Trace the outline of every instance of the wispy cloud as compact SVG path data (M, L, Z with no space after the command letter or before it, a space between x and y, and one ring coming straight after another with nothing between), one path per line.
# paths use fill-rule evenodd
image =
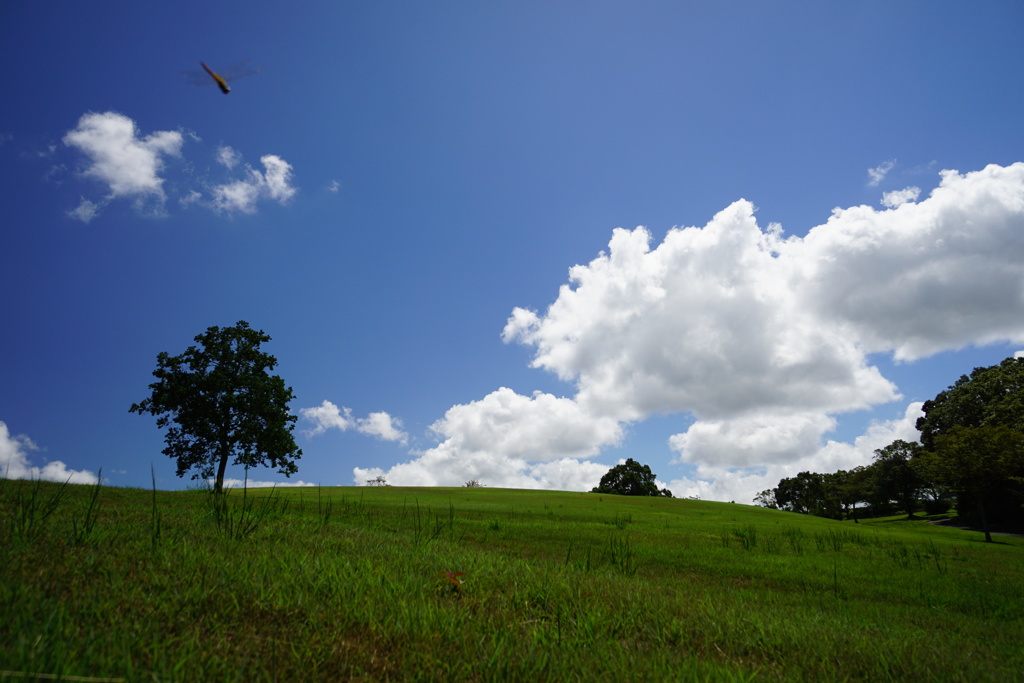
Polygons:
M83 197L79 205L75 208L68 211L67 214L71 217L81 221L86 224L92 221L98 214L101 206Z
M880 184L891 170L895 167L896 161L894 158L893 160L887 161L874 168L868 169L869 182L868 183L869 186L876 186Z
M212 204L216 210L230 213L236 211L248 214L255 213L259 200L267 199L284 204L296 194L297 190L291 183L292 166L276 155L263 155L260 160L265 169L263 173L247 165L245 177L234 181L214 186L212 190L213 199Z
M217 162L229 169L233 169L241 160L241 156L236 150L229 146L223 145L217 148L216 158Z

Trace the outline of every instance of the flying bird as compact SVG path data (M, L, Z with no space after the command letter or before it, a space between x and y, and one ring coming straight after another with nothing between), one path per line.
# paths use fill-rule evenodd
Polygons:
M203 68L214 80L223 93L226 94L230 94L230 88L224 78L223 78L211 69L202 61L200 63Z

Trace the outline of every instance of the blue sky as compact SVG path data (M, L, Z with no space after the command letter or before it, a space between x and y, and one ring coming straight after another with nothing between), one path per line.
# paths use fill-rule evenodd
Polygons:
M830 471L863 463L894 438L913 438L918 406L976 366L992 365L1024 348L1024 147L1019 120L1024 107L1024 7L1019 3L500 2L184 3L169 5L8 2L0 10L0 52L11 67L0 74L0 189L5 217L0 262L0 459L10 475L104 480L113 485L149 486L151 465L161 488L183 488L153 420L127 411L146 395L157 352L181 353L206 327L246 320L274 339L266 346L295 395L296 439L304 454L292 482L347 486L383 474L394 485L456 485L475 478L487 485L587 490L622 457L641 459L677 494L742 502L800 470ZM201 59L219 70L245 59L260 72L233 82L231 95L189 82ZM283 483L285 477L260 469L252 478Z

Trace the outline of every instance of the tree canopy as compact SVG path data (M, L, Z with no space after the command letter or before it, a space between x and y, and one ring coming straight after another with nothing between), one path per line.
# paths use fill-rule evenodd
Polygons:
M666 488L659 490L656 483L656 476L647 465L642 465L637 461L631 458L624 463L611 468L601 479L599 484L591 492L635 496L657 496L672 497L672 493Z
M923 406L923 415L915 424L921 432L921 442L931 454L922 470L935 481L956 493L958 514L968 522L986 527L991 522L1006 522L1024 526L1024 488L1018 478L1024 475L1019 468L1019 453L1014 455L1013 441L1024 433L1024 357L1006 359L997 365L975 369Z
M912 460L921 453L921 444L898 439L882 449L875 449L873 473L875 486L878 497L887 500L896 501L907 514L909 520L914 518L914 510L919 493L926 483L919 470L912 465Z
M839 498L831 488L832 475L822 474L804 471L793 477L781 479L776 489L762 492L755 500L761 505L787 511L836 518L839 514L841 505Z
M975 427L1004 425L1019 432L1024 432L1024 357L1018 358L1007 358L998 365L982 368L975 368L970 375L964 375L954 384L931 400L925 402L922 408L923 416L917 420L916 427L921 433L921 442L927 450L935 449L935 438L956 426Z
M268 374L277 366L277 359L260 350L260 345L271 340L263 331L253 330L246 321L239 321L234 327L213 327L193 339L198 343L176 357L162 351L157 357L157 368L152 374L159 380L149 385L151 396L130 407L130 412L156 415L158 428L167 428L163 453L177 460L177 476L182 477L188 470L195 470L191 479L216 477L213 490L221 493L227 462L248 467L268 465L288 477L298 471L295 462L302 455L291 434L296 417L288 412L288 403L293 397L292 391L279 376Z

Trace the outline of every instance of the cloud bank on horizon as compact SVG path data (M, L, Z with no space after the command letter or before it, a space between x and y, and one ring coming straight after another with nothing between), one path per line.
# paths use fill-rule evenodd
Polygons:
M181 158L186 136L180 131L159 131L143 136L133 120L119 112L85 113L76 126L62 138L64 145L77 151L85 158L80 175L98 182L107 191L95 201L83 196L78 206L67 211L68 215L87 224L97 217L101 210L117 199L129 200L139 213L156 217L165 216L168 195L165 189L168 158ZM176 183L181 206L199 204L219 213L255 214L260 201L267 200L285 204L295 196L297 189L293 184L293 167L277 155L267 154L260 157L263 172L243 163L241 154L229 146L220 145L213 159L230 172L240 165L243 175L220 182L187 180Z
M67 482L75 484L95 484L98 480L98 475L90 471L69 469L63 461L51 461L41 467L31 464L29 453L40 449L25 435L11 435L7 424L0 420L0 477L7 479L25 479Z
M869 361L870 354L886 354L907 363L944 351L998 342L1024 343L1024 162L972 172L941 171L941 184L920 202L918 187L884 195L881 210L866 206L834 209L827 221L801 236L785 237L780 225L759 226L752 203L742 199L723 209L704 227L673 228L653 249L648 229L614 229L607 252L569 270L569 278L545 312L515 307L502 332L502 340L533 348L532 366L546 370L576 387L572 398L537 392L527 397L503 387L474 402L454 406L431 427L441 443L392 468L354 468L356 484L379 475L396 485L459 485L473 478L494 486L588 490L608 468L589 459L620 442L627 427L655 415L677 414L693 419L691 425L667 439L676 461L696 467L696 475L667 483L674 494L748 502L755 493L800 470L832 471L869 462L873 451L898 438L915 440L920 404L909 404L902 418L873 425L851 445L825 440L839 415L901 400L900 390ZM868 171L872 185L886 176L894 161Z

